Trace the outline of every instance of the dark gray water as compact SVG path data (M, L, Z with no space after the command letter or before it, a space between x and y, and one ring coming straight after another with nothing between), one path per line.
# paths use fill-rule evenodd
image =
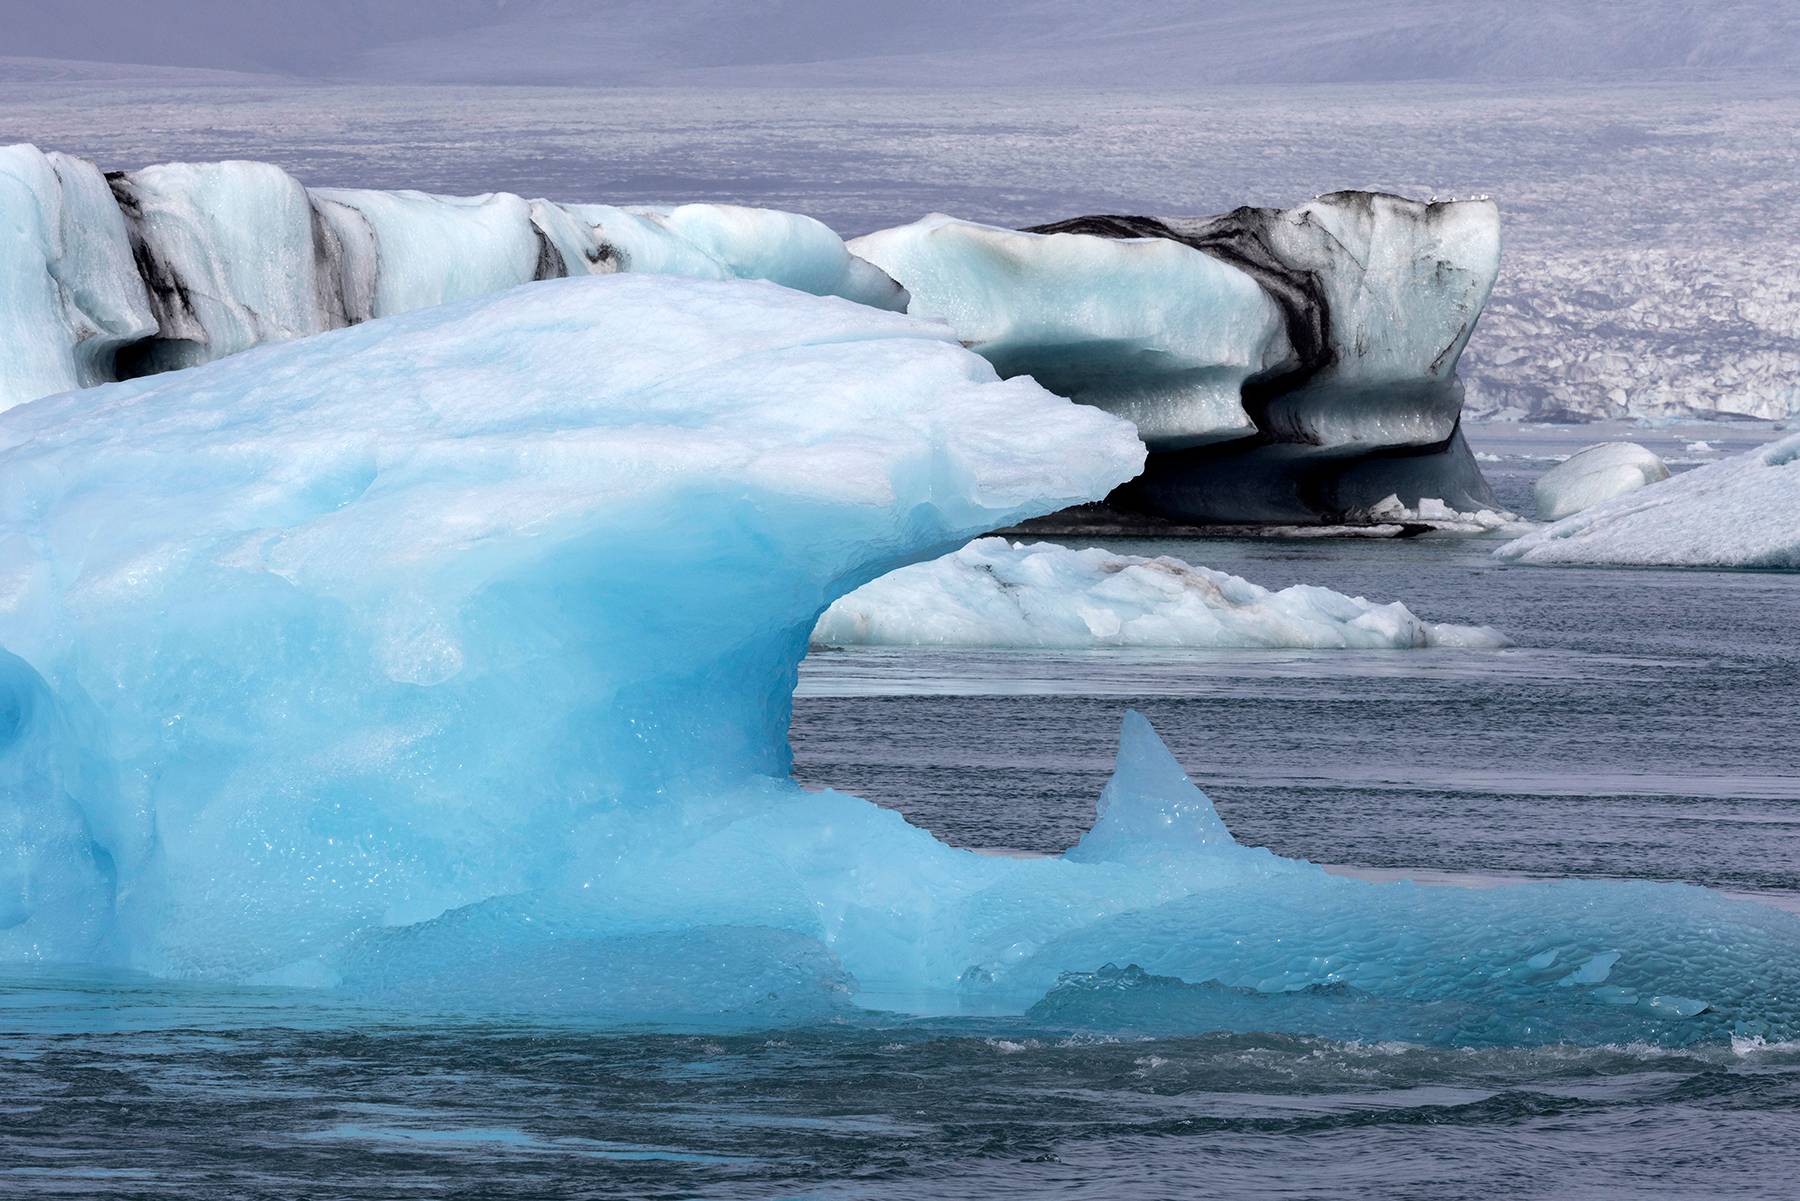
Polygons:
M1800 1053L1792 1048L1662 1052L1620 1048L1458 1052L1268 1036L1214 1036L1176 1040L1073 1039L999 1027L931 1024L711 1036L627 1035L480 1026L423 1027L367 1014L321 1012L277 996L210 997L163 986L88 985L59 995L40 979L32 991L0 991L0 1018L10 1030L0 1057L0 1195L228 1198L597 1197L1013 1198L1781 1196L1799 1165ZM104 1020L76 1035L65 1008L44 1018L32 1006L106 1005Z
M795 735L801 777L891 804L955 843L1050 852L1066 849L1090 823L1124 708L1147 714L1241 840L1317 861L1385 868L1675 879L1734 889L1800 890L1800 744L1791 725L1800 703L1800 579L1787 575L1525 568L1492 563L1487 541L1256 541L1185 544L1115 542L1121 551L1180 554L1274 587L1307 581L1382 600L1403 599L1425 618L1497 625L1520 645L1503 651L1020 654L865 650L814 656L801 693Z

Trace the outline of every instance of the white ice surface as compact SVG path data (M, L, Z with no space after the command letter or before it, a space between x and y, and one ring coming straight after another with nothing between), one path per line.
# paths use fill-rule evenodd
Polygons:
M834 602L816 627L812 642L822 645L910 645L1071 648L1114 646L1215 648L1378 649L1505 646L1506 638L1491 628L1423 622L1399 602L1381 604L1306 584L1273 591L1238 577L1167 556L1149 558L1042 543L1029 545L986 537L938 560L899 569Z
M230 161L211 163L165 163L127 173L125 181L138 208L137 233L160 270L173 273L180 281L179 297L158 297L150 279L162 339L168 343L167 366L191 366L266 343L318 333L331 326L319 303L320 284L312 234L312 211L305 188L280 168L261 162Z
M687 204L663 210L639 210L647 218L658 221L671 233L724 266L735 277L764 279L814 295L834 295L883 309L906 311L908 295L880 271L871 271L867 262L853 255L839 236L819 221L803 214L723 204Z
M372 237L353 243L359 250L346 259L346 275L371 289L374 318L500 291L533 280L539 257L539 242L533 226L530 204L514 194L496 193L472 197L444 197L414 191L312 189L314 198L341 207L366 223ZM366 246L374 258L362 257Z
M1245 378L1286 358L1290 350L1277 306L1245 271L1168 239L1112 239L1080 234L1032 234L933 215L853 240L849 248L899 281L912 294L912 314L944 320L972 347L1007 373L1029 372L1049 387L1131 419L1151 446L1180 446L1239 436L1255 429L1238 395Z
M0 147L0 344L0 409L23 398L100 382L109 377L114 351L155 329L145 290L135 271L124 222L103 176L90 162L58 153L45 154L29 144Z
M1556 521L1606 501L1669 478L1671 472L1661 458L1644 446L1628 442L1608 442L1585 448L1545 472L1533 485L1537 516L1540 521Z
M1601 564L1739 568L1800 569L1800 434L1791 434L1759 449L1714 462L1599 504L1543 528L1496 550L1497 557L1532 564Z
M500 192L464 197L409 191L321 188L309 190L274 164L242 161L162 164L124 173L115 191L92 163L21 145L0 149L0 316L10 324L0 368L0 407L118 378L117 350L152 337L127 374L197 365L250 348L555 277L628 271L718 279L767 279L802 292L843 297L878 308L904 312L906 293L878 269L850 254L837 234L809 216L734 205L693 204L664 209L558 204Z

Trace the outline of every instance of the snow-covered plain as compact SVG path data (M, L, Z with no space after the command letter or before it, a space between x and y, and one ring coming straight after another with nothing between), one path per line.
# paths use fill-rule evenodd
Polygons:
M1142 719L1129 715L1095 826L1064 856L1026 860L955 850L868 801L794 784L786 733L797 669L818 615L840 595L897 565L938 555L981 529L1101 494L1140 468L1143 448L1126 422L996 374L938 326L765 284L617 275L547 282L247 352L184 372L45 398L0 415L0 689L0 820L12 834L0 884L0 960L121 964L171 976L329 986L400 1005L565 1012L591 1023L817 1022L865 1005L919 1012L1025 1012L1059 1023L1111 1022L1128 963L1132 1028L1299 1029L1339 1037L1461 1044L1721 1040L1734 1031L1800 1035L1800 917L1677 884L1569 882L1481 892L1350 880L1237 843Z
M814 644L1072 648L1113 646L1187 648L1410 649L1433 647L1494 648L1508 643L1495 629L1423 622L1399 602L1380 604L1306 584L1272 591L1241 578L1166 556L1151 558L1043 543L1028 545L987 537L942 558L891 572L833 603L814 630Z
M1639 444L1627 442L1609 442L1587 447L1544 472L1533 485L1537 519L1544 521L1555 521L1603 502L1668 478L1671 472L1659 456Z
M1800 434L1793 434L1755 450L1723 459L1587 508L1497 549L1497 557L1526 563L1800 569Z

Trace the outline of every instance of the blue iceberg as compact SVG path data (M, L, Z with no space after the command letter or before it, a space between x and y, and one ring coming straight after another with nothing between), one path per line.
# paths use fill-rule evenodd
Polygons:
M1479 891L1359 882L1237 843L1142 719L1130 717L1094 829L1064 856L1022 860L958 850L862 799L793 784L786 734L796 670L818 617L834 600L895 567L945 554L984 530L1101 495L1140 470L1145 450L1127 421L998 374L940 325L766 284L618 274L550 281L251 351L186 371L46 398L0 415L0 962L84 962L184 978L326 987L382 1003L674 1025L843 1021L871 1011L1007 1014L1074 1029L1287 1029L1454 1044L1800 1035L1800 918L1686 886L1571 882Z

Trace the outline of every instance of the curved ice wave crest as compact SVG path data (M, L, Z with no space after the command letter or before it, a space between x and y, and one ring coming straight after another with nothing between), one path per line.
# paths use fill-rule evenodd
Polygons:
M847 1016L856 1005L924 1012L1025 1012L1070 1025L1325 1029L1449 1043L1793 1038L1800 1034L1800 918L1684 886L1568 883L1469 893L1347 880L1238 844L1141 719L1129 718L1095 827L1066 856L1018 860L953 849L868 801L793 785L785 735L797 665L828 602L892 567L948 551L977 531L1104 492L1139 468L1143 449L1126 423L996 373L934 326L769 285L615 276L548 283L245 353L192 371L55 397L0 415L0 830L0 958L118 962L170 975L328 985L398 1004L565 1012L591 1021L788 1022Z
M1599 564L1800 570L1800 434L1791 434L1758 449L1709 464L1588 507L1495 550L1496 557L1534 564Z
M815 645L920 645L1077 648L1099 646L1226 648L1393 649L1506 646L1506 638L1491 628L1425 622L1399 603L1377 604L1318 586L1298 585L1275 592L1232 575L1165 556L1154 558L986 538L932 562L899 569L834 602L812 634Z
M11 857L0 881L0 958L109 959L160 972L241 979L329 957L359 930L407 923L589 871L613 834L609 813L789 769L785 732L795 673L816 617L836 596L897 565L949 550L983 529L1100 494L1139 469L1143 449L1126 423L996 375L944 332L895 314L761 284L617 275L546 283L246 353L186 372L47 398L0 415L1 712L13 715L0 756L0 822Z
M274 164L249 161L162 164L104 176L88 161L22 145L0 147L0 312L16 332L0 365L0 408L69 389L204 363L242 350L551 278L620 272L667 274L706 279L763 278L811 294L840 296L883 309L904 310L906 294L877 268L851 255L835 233L809 216L729 205L694 204L663 208L561 204L504 193L455 198L418 192L305 187Z

